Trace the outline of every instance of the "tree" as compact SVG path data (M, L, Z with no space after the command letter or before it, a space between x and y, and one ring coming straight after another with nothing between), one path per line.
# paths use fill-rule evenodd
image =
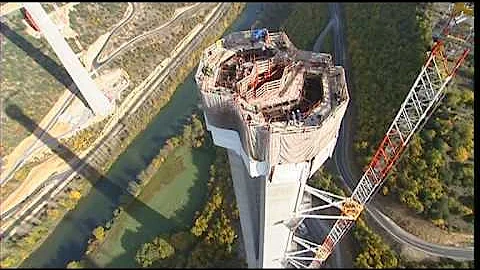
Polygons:
M141 248L136 253L135 259L138 264L143 267L148 267L154 262L158 260L165 259L173 255L175 251L173 247L165 240L163 238L157 237L150 243L150 242L143 244Z
M76 201L77 201L81 198L82 194L78 191L74 190L72 190L69 195L70 197L71 198L75 200Z
M379 235L373 233L370 228L367 227L364 221L360 218L358 220L354 230L354 237L359 243L362 248L361 250L355 259L354 265L359 268L394 268L398 267L398 260L393 250L383 241Z
M81 261L71 261L67 264L66 268L72 269L79 268L85 268Z
M183 132L183 139L186 143L190 144L192 143L194 139L192 135L192 129L191 125L185 125Z
M469 157L470 156L469 153L465 147L464 147L461 146L456 149L455 148L454 155L455 161L458 162L462 163L466 161Z
M158 259L158 253L156 249L152 243L146 243L142 245L142 246L137 252L135 258L136 262L141 266L143 267L147 267L151 265L154 261Z
M164 259L169 257L173 255L175 251L173 247L165 240L162 238L157 237L154 241L154 243L157 248L157 249L159 256L160 259Z
M448 197L444 195L445 196L442 196L439 202L439 210L441 215L443 219L448 219L450 213L448 205Z
M101 243L105 237L105 232L103 227L101 226L96 227L93 231L93 234L96 240L100 241Z
M428 140L426 141L432 142L435 137L436 133L435 130L431 129L428 129L423 132L424 137Z
M194 225L191 229L191 233L197 237L203 234L203 232L207 229L208 225L208 220L202 215L195 220L195 224Z

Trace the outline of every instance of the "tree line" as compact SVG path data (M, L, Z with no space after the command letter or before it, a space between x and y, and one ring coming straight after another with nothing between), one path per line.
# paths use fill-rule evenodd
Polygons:
M246 266L244 259L237 253L239 222L239 213L236 206L232 182L226 153L225 149L217 148L215 161L210 168L210 178L208 182L208 198L202 210L196 213L196 217L190 229L180 231L170 234L162 234L155 237L150 241L143 244L139 247L133 259L139 267L176 267L214 267L212 268ZM106 237L106 230L100 225L92 231L93 238L89 245L98 242L87 254L94 250ZM88 263L84 260L79 261L72 261L66 266L70 268L88 267ZM113 219L120 213L121 209L117 209Z
M139 196L142 190L148 183L169 155L173 153L176 148L182 145L187 145L194 148L202 146L205 140L205 132L202 121L194 114L190 118L189 123L185 124L183 130L182 134L172 137L165 141L163 146L147 167L138 174L136 178L128 182L126 189L129 194L121 195L120 204L113 212L112 218L106 221L105 225L100 225L93 229L92 236L89 240L85 255L87 255L97 250L104 241L110 230L119 216L127 206L135 198ZM160 240L156 240L158 241L145 247L144 254L151 253L152 246ZM71 266L83 265L85 261L73 261ZM143 265L148 263L143 261L139 264ZM141 256L138 258L145 258Z
M166 105L178 86L187 76L190 71L196 64L203 50L218 38L243 10L245 3L233 3L226 15L209 31L209 35L204 38L198 50L195 50L184 62L176 72L176 73L168 77L166 82L160 86L162 89L161 94L158 95L146 106L141 107L138 112L124 122L129 126L128 135L124 141L120 146L112 150L112 158L97 169L101 173L106 173L116 159L126 148L136 135L146 128L151 119ZM69 210L70 209L59 207L57 203L53 208L45 212L41 215L40 222L27 235L31 234L34 240L27 242L35 244L23 244L22 240L24 236L11 239L10 238L1 240L4 247L8 248L9 252L3 254L0 258L0 263L1 267L14 267L19 265L23 260L27 258L32 251L42 243ZM83 195L88 193L96 179L87 179L82 176L78 175L66 187L78 187L79 192ZM75 266L78 262L72 264Z
M358 4L349 2L345 7L347 37L352 66L352 100L356 111L354 145L358 164L364 166L368 163L419 72L425 60L426 54L432 44L431 31L431 4L401 3L384 4L380 3ZM391 194L394 198L442 228L460 229L463 225L448 226L449 222L461 216L467 223L473 224L473 88L464 85L452 84L439 107L433 114L421 132L413 137L401 159L396 165L383 188L383 195ZM466 67L457 77L470 74L471 67Z

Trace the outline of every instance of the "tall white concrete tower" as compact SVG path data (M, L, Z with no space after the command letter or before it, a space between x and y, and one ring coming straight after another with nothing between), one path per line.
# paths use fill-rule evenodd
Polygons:
M297 50L283 32L270 33L265 29L231 33L206 49L200 62L195 78L200 90L207 128L211 133L215 145L227 148L237 202L240 212L242 232L249 267L284 267L283 255L291 249L292 230L291 223L293 215L301 206L306 181L333 153L341 123L349 100L343 68L332 64L331 55Z
M85 99L95 115L106 115L110 113L113 107L112 104L104 94L100 91L95 83L68 44L54 23L50 19L48 15L39 3L32 3L26 2L22 4L32 18L34 22L38 27L51 46Z

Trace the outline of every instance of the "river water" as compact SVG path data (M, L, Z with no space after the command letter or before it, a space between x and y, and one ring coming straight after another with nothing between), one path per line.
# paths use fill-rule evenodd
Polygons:
M178 88L167 105L162 109L143 132L136 137L126 150L119 157L108 172L107 177L111 181L100 181L95 184L88 195L82 198L75 209L68 213L45 242L22 263L21 267L29 267L40 268L47 267L64 268L69 261L80 259L85 251L92 231L96 226L102 225L111 218L112 212L118 204L118 200L113 201L109 198L117 198L121 195L116 188L110 188L114 185L125 186L128 181L135 178L138 173L146 167L152 158L156 155L166 139L179 133L186 122L198 105L198 93L193 77L196 68ZM261 3L248 3L245 9L239 17L226 32L248 30L260 14ZM208 164L198 170L208 170Z

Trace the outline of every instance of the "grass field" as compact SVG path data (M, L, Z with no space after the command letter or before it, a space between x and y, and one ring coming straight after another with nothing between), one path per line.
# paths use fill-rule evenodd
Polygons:
M21 12L13 12L6 16L5 21L2 26L1 65L0 77L1 91L1 98L3 102L3 110L10 104L14 104L20 107L26 115L38 123L53 105L66 88L58 79L59 78L64 82L68 80L68 75L51 48L44 39L38 40L28 35L23 31L25 26L21 23L22 17ZM1 129L2 131L2 156L8 154L14 146L29 134L28 130L16 121L2 113Z
M214 153L212 148L192 149L183 145L170 155L137 199L145 204L134 203L128 206L128 210L123 212L115 223L102 246L93 254L88 257L99 267L136 267L134 256L140 245L151 240L159 234L166 233L188 229L193 221L195 211L200 210L206 197L208 174L208 168L213 160ZM126 213L137 213L141 220L135 220ZM153 211L159 215L152 215Z

